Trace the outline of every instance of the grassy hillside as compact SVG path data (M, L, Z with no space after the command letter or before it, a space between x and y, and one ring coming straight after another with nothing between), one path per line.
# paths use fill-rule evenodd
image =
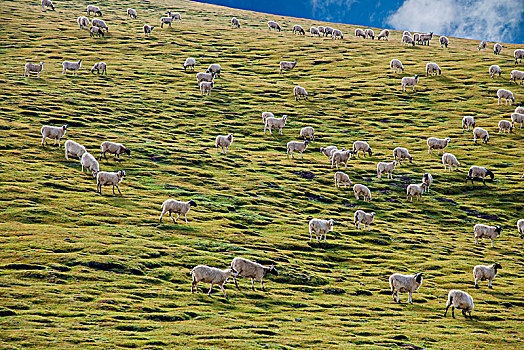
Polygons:
M436 37L429 47L402 47L399 32L393 32L389 42L355 39L353 26L336 24L345 34L344 40L292 36L290 27L297 22L306 28L319 22L261 14L177 0L128 2L109 0L100 3L110 33L96 40L78 26L75 18L84 14L88 1L55 1L56 11L42 11L38 1L14 0L0 5L1 90L0 95L0 343L2 348L106 349L227 348L395 348L410 344L429 349L522 348L524 312L523 244L516 230L516 220L523 217L523 129L510 134L498 134L497 121L508 118L515 107L497 105L496 89L511 88L518 104L523 102L524 87L508 84L515 45L505 45L501 56L477 51L477 42L450 37L450 48L441 50ZM126 169L127 176L120 186L123 196L113 196L107 186L102 196L95 193L96 181L55 146L40 147L42 124L70 124L65 139L77 140L97 156L102 140L120 141L132 149L131 155L100 162L102 170ZM211 296L190 293L190 270L199 263L225 268L236 255L277 266L280 275L266 278L267 292L249 290L249 280L240 279L241 291L226 283L227 301L216 288ZM354 183L365 183L373 192L373 202L356 201L351 189L333 187L333 171L318 150L320 146L350 147L355 140L366 140L373 148L373 157L351 160L347 172ZM399 305L389 295L388 276L394 272L413 273L421 270L427 275L411 306L403 293ZM205 70L210 63L220 63L224 71L210 97L200 96L194 73L184 72L181 65L189 55L198 59L196 71ZM466 290L475 299L474 319L442 317L450 288ZM158 222L161 204L166 198L193 199L199 204L188 215L189 223ZM459 172L445 173L439 156L427 153L426 137L451 137L447 151L456 155L462 165ZM408 147L415 161L396 168L393 180L376 179L376 162L392 160L392 150L398 146ZM300 159L286 159L286 142L299 139L300 127L313 126L318 136ZM335 218L336 224L326 243L309 243L308 217ZM484 281L478 290L473 289L472 267L497 261L503 265L491 291ZM436 182L421 202L406 202L405 189L409 183L419 183L424 172L432 172ZM472 227L476 223L501 224L504 230L492 249L488 240L475 246ZM462 133L461 118L469 114L492 134L489 144L473 144L471 132ZM290 116L283 135L263 135L261 111ZM495 171L495 181L487 186L463 184L470 165L483 165ZM371 231L355 231L352 216L356 209L377 212ZM214 148L215 135L233 133L235 140L228 155L218 154ZM183 22L161 30L158 19L170 8L182 13ZM84 59L79 76L62 76L62 61ZM24 63L45 61L41 78L23 78ZM416 92L400 93L400 78L420 74ZM436 61L444 71L441 77L424 77L426 62ZM298 60L294 73L277 74L279 60ZM310 92L310 100L295 102L291 91L298 84ZM398 57L404 64L406 74L390 74L388 61ZM108 63L108 76L91 75L88 71L95 62ZM489 65L499 64L504 74L501 78L489 79ZM266 20L280 21L283 32L267 32ZM235 31L229 28L231 16L239 17L243 27ZM144 38L142 27L146 23L156 26L150 38ZM137 8L138 19L125 18L127 6Z

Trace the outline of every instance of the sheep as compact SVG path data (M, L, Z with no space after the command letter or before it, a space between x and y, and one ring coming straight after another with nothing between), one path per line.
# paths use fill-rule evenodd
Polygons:
M291 141L287 143L287 158L289 158L290 153L293 160L294 158L293 153L294 151L299 152L300 152L301 156L301 159L303 159L303 153L307 148L309 144L310 140L306 140L302 142L300 141Z
M334 175L335 185L336 187L340 187L340 184L343 183L345 187L346 189L348 184L351 186L353 186L353 184L349 177L346 173L339 171L337 171Z
M479 289L478 281L488 280L488 288L492 289L492 283L497 274L497 270L502 268L501 264L497 263L493 263L492 265L476 265L473 269L473 274L475 282L475 288Z
M419 40L422 42L422 45L426 45L426 43L429 47L430 40L431 40L433 36L433 32L429 33L431 34L420 34Z
M126 172L124 170L120 170L117 172L109 172L101 171L96 174L97 182L97 192L102 195L102 186L112 186L113 195L115 195L114 189L116 187L120 195L122 194L120 190L118 185L123 179L126 175Z
M338 150L337 147L338 146L329 146L325 147L320 147L320 152L326 156L329 162L331 159L331 157L334 152Z
M441 139L434 137L429 137L427 140L428 150L428 154L431 154L433 149L437 150L438 154L440 154L440 151L445 149L451 140L450 138Z
M270 32L272 28L279 31L279 32L281 31L281 27L280 26L277 22L273 21L269 21L267 22L268 28L268 29Z
M232 270L237 272L237 275L233 274L233 279L235 284L238 289L240 289L235 278L239 276L247 278L251 278L252 286L252 290L255 291L254 284L255 279L260 282L263 292L265 289L262 278L269 274L273 274L278 276L278 272L274 266L272 265L268 267L244 258L239 257L235 257L229 266Z
M359 200L359 198L362 194L364 202L365 201L370 201L372 200L371 193L370 189L366 186L361 184L355 184L353 187L354 194L356 199Z
M264 129L264 133L265 135L267 128L272 136L272 128L279 128L279 132L282 136L282 130L286 123L288 116L284 114L281 118L269 117L266 118L264 124L265 122Z
M499 132L499 133L508 131L510 133L512 132L513 126L512 122L505 120L500 120L498 124Z
M524 114L524 107L518 106L517 108L516 106L514 113Z
M163 28L163 24L167 24L171 28L172 23L174 19L173 18L169 16L170 17L162 17L160 18L161 24L161 28Z
M415 46L415 40L410 36L404 35L401 40L401 42L403 46L411 44L413 46Z
M280 65L280 70L279 74L283 74L281 73L285 70L289 70L291 72L295 67L297 63L297 61L292 62L290 61L282 61L278 64Z
M519 235L519 236L521 239L524 234L524 219L519 219L517 222L517 227ZM524 178L524 173L523 176Z
M81 67L82 59L81 59L76 62L65 61L62 63L63 67L63 73L61 74L65 75L67 72L67 70L69 70L73 72L73 75L77 75L78 73L78 71Z
M43 0L41 1L42 9L45 10L45 7L50 7L53 11L55 10L53 2L50 0Z
M315 128L307 126L309 127L305 127L300 130L300 136L304 138L305 139L309 138L313 142L315 137L314 133L314 129Z
M420 33L414 33L413 35L413 39L416 43L420 44L421 43L420 40Z
M509 100L509 102L510 107L515 101L515 99L511 91L504 89L498 89L497 92L498 99L498 103L499 105L501 104L501 100L504 99L506 100L506 105L507 105Z
M500 67L497 65L491 65L489 68L489 73L491 78L495 78L494 77L497 73L499 76L500 77L502 73Z
M187 213L189 212L191 207L196 207L197 205L194 200L190 200L186 202L173 199L167 199L162 203L161 207L162 211L160 216L159 221L162 222L162 218L165 213L169 213L170 217L175 225L180 215L183 215L186 223L188 223L187 217ZM177 218L175 220L172 215L173 212L177 214Z
M485 185L485 177L490 175L492 182L494 178L494 173L486 168L485 167L475 166L471 166L466 177L465 183L466 181L466 184L468 180L471 180L472 185L473 184L474 178L478 178L482 179L483 184Z
M368 156L372 156L372 150L368 143L364 141L355 141L352 146L352 154L355 155L360 159L359 152L363 152L363 156L365 157L366 152L370 155Z
M395 168L397 164L397 161L394 161L389 163L383 162L378 162L377 165L377 176L380 180L382 174L387 174L387 179L392 179L392 173Z
M222 152L227 154L229 148L233 142L233 137L232 133L227 135L218 135L215 140L215 146L218 153L218 147L221 147ZM224 152L224 148L225 148L225 152Z
M423 277L423 273L417 273L414 275L405 275L398 273L393 273L389 278L389 283L391 290L391 294L395 302L395 294L396 296L396 302L399 303L399 293L409 293L408 302L412 305L412 293L418 290L422 283Z
M80 161L82 168L82 172L84 172L84 168L86 168L86 170L91 171L93 175L95 178L100 169L99 168L99 164L95 157L91 154L89 152L85 152L82 156L80 160Z
M337 39L338 38L343 39L344 37L342 31L338 29L335 29L333 32L333 39Z
M320 38L320 32L318 28L316 27L311 27L310 30L311 37L315 36L313 35L318 35Z
M25 69L24 76L30 77L30 72L36 72L38 78L40 77L40 73L43 69L43 66L44 62L40 62L40 64L26 63L25 65Z
M461 309L464 316L467 320L466 312L469 313L470 318L472 319L471 312L474 307L473 298L467 293L463 291L459 290L451 289L448 294L448 298L444 315L445 318L447 313L450 306L452 306L452 317L455 318L454 312L455 308Z
M516 123L520 123L520 129L522 129L522 125L524 121L524 114L518 113L512 113L511 116L512 125L515 126Z
M60 140L66 133L66 131L68 127L68 125L67 124L60 127L44 125L41 129L42 139L42 146L43 146L47 145L46 138L54 139L55 140L54 144L56 145L57 139L58 141L59 147L61 147Z
M100 70L101 70L103 75L105 73L107 76L107 66L105 62L97 62L99 63L95 63L90 72L94 74L95 69L97 72L97 74L100 74Z
M351 150L336 150L336 149L332 151L331 156L331 167L332 169L335 165L338 170L338 165L342 163L344 164L346 169L347 169L347 164L350 158L351 158L352 152Z
M519 63L522 63L522 58L524 58L524 49L517 49L514 51L515 65L517 64L517 60L520 60Z
M200 90L202 95L206 95L204 94L210 95L211 93L211 91L214 87L214 81L210 82L203 81L199 83Z
M270 112L264 111L266 112L262 112L262 119L265 125L265 123L266 119L270 117L274 117L274 114Z
M375 37L374 31L372 29L368 28L364 31L366 38L370 37L368 38L371 38L373 41Z
M483 50L485 50L487 46L487 42L484 40L483 40L479 43L478 50L478 51Z
M417 75L413 76L415 77L403 77L401 81L401 91L406 91L406 86L413 86L413 91L415 91L415 85L417 85L419 80L419 76Z
M404 36L408 36L411 37L411 33L408 31L404 31L402 35Z
M431 77L435 72L435 75L441 75L441 70L439 66L435 63L433 62L429 62L431 63L427 63L426 68L426 76L430 75Z
M231 27L234 28L240 28L240 24L239 20L235 17L234 16L231 20Z
M153 26L151 26L146 24L143 26L143 30L144 32L146 37L148 37L152 32L155 27Z
M96 36L100 37L100 36L104 37L103 29L97 26L92 26L90 30L90 35L91 37Z
M422 179L422 183L426 184L425 185L425 192L429 193L429 189L433 181L433 178L431 174L429 173L424 173Z
M327 231L328 232L332 232L333 230L334 220L332 219L327 220L314 218L309 221L309 225L310 241L312 241L312 235L314 232L317 240L317 241L322 240L322 235L324 235L324 242L326 242Z
M217 268L206 266L208 265L199 265L194 267L191 272L192 278L191 293L193 294L194 290L198 293L198 282L210 283L211 285L209 290L207 294L211 296L212 289L215 284L219 286L221 289L225 298L228 299L224 289L224 285L227 281L230 276L231 276L237 273L229 268L230 269L221 270Z
M192 67L191 68L193 72L196 64L196 60L192 57L187 57L185 61L183 67L184 65L184 70L185 72L188 67Z
M92 11L93 13L94 11L95 16L102 16L102 12L101 12L100 8L94 5L88 5L87 8L87 15L90 15Z
M64 146L65 152L65 156L66 160L69 160L69 155L72 155L79 158L79 160L86 151L86 148L82 145L72 140L67 140L65 143L65 148Z
M360 37L360 36L364 38L364 39L366 38L366 34L364 30L360 28L356 28L358 29L355 29L355 35L356 37Z
M470 116L464 116L462 120L462 128L464 133L465 129L467 131L469 131L475 127L475 122L474 117Z
M131 17L129 18L135 18L136 20L137 16L137 12L136 10L132 8L128 8L127 11L127 16Z
M294 25L292 29L293 34L296 34L301 35L299 34L305 35L305 30L301 27L303 26L298 25Z
M454 155L450 153L444 153L442 157L442 163L444 166L446 172L446 169L449 165L449 172L452 172L452 167L454 166L457 171L460 166L460 163Z
M80 16L77 18L77 22L79 25L80 29L83 29L84 27L88 28L90 24L90 23L89 19L85 16Z
M402 74L404 72L404 68L401 61L397 59L392 59L390 62L391 73L396 73L398 69L398 73L400 73L402 70Z
M475 225L474 226L474 232L475 244L478 244L478 239L480 238L481 239L486 238L491 240L491 246L494 247L493 242L494 239L498 237L501 233L501 226L492 226L481 224L477 224Z
M414 196L417 200L421 201L422 195L425 191L426 183L422 182L421 184L409 184L406 190L407 195L406 196L406 201L410 196L410 202L412 202Z
M489 139L489 135L487 131L484 129L479 127L475 127L473 130L474 142L477 143L477 138L482 140L484 143L488 143Z
M101 149L101 153L98 159L101 160L102 156L104 156L104 159L107 159L106 153L114 154L113 161L116 161L115 157L119 158L120 154L127 153L125 154L130 155L130 149L119 143L109 141L106 141L102 142L100 147Z
M509 82L511 83L512 79L517 85L517 80L520 80L520 85L523 85L524 75L524 71L514 70L512 70L510 74L510 78Z
M172 19L177 20L178 20L179 23L181 23L181 14L177 12L173 12L169 11L167 13Z
M370 229L370 225L373 221L375 216L375 212L367 213L362 210L356 210L354 214L354 218L355 228L360 230L361 223L363 227L364 230L366 226L366 224L368 228L368 232Z
M394 160L396 160L398 159L399 164L402 165L402 161L408 159L411 164L412 162L413 157L409 154L409 152L406 148L402 147L396 147L393 151Z
M200 85L200 82L206 81L207 82L212 82L214 78L215 74L214 73L210 73L200 72L196 74L197 83Z
M441 46L442 47L446 46L445 47L447 48L449 43L449 39L445 36L441 36L439 39Z
M318 30L320 34L321 32L322 36L325 36L325 27L323 26L318 26Z
M388 29L385 29L381 31L377 37L377 40L381 40L379 39L383 38L387 41L389 40L389 36L390 32Z
M309 98L308 97L308 93L307 92L303 87L299 86L295 86L293 90L294 96L295 96L295 100L300 100L300 97L302 97L305 99Z
M494 53L495 55L499 55L501 53L502 49L502 45L498 43L495 43L494 46Z
M334 31L335 29L331 27L327 26L324 29L324 35L326 36L331 35L333 39L334 37Z
M216 76L220 78L221 74L221 66L218 64L211 64L206 71L206 73L212 73Z

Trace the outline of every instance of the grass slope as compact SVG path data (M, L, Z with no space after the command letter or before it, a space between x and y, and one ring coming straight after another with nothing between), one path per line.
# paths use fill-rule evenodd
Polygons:
M0 124L0 342L3 348L87 348L276 348L395 348L407 343L431 349L522 348L524 309L522 240L518 238L515 223L524 210L522 129L510 134L497 134L497 121L508 118L513 108L497 104L496 89L510 87L521 104L524 88L507 83L515 45L505 45L501 56L477 51L477 42L451 38L449 49L440 49L435 38L430 47L401 47L399 31L387 43L353 38L354 26L334 25L345 33L345 40L293 36L289 31L295 22L307 28L315 22L174 0L133 2L105 1L100 5L111 32L103 39L94 39L76 25L76 17L84 14L87 1L56 1L56 11L42 12L37 1L14 0L0 5L0 50L2 57ZM65 138L80 142L96 155L103 140L117 140L132 148L131 157L101 162L102 170L125 169L128 175L121 186L123 196L95 194L96 181L54 146L40 147L40 127L44 124L63 125L71 125ZM266 280L267 293L249 290L249 281L240 279L241 291L227 283L228 301L218 293L190 295L190 269L198 263L224 267L238 255L278 266L280 275ZM347 172L355 183L367 184L373 192L373 202L356 201L350 189L333 187L333 171L317 148L332 144L348 148L356 140L367 140L375 151L371 158L352 160ZM423 285L410 306L404 293L400 305L391 302L387 277L393 272L426 272ZM197 72L218 61L224 73L210 97L200 97L194 75L180 68L189 55L198 58ZM475 300L474 320L442 318L448 290L452 288L468 291ZM400 93L400 75L389 74L389 60L399 57L407 70L403 76L424 75L425 63L435 61L442 67L442 77L421 77L416 93ZM199 206L189 213L189 224L158 223L161 202L167 198L195 199ZM425 137L452 137L448 150L463 164L459 172L444 173L439 156L427 154ZM391 159L395 146L408 147L415 162L396 168L393 180L376 179L376 162ZM298 139L301 126L314 126L318 137L301 159L285 159L286 142ZM337 223L326 244L308 243L307 217L335 218ZM490 291L484 281L479 290L473 289L472 266L498 261L504 266ZM418 182L426 170L435 176L434 186L421 202L408 203L404 198L406 184ZM471 227L477 222L503 225L503 233L492 249L486 240L475 246ZM290 115L283 135L264 136L260 113L266 110ZM492 135L489 144L473 144L471 133L463 133L460 124L463 115L473 115ZM465 172L470 165L483 165L495 171L496 181L487 186L464 184ZM371 231L355 231L352 221L355 209L377 212ZM216 154L214 137L232 132L236 139L228 155ZM161 30L158 19L170 8L182 12L183 22ZM62 60L84 59L79 76L61 76ZM42 77L23 78L24 63L45 61ZM92 76L87 69L100 60L108 63L108 76ZM297 59L295 72L278 75L278 61ZM291 91L298 84L310 91L310 100L295 102ZM487 70L492 63L502 66L504 78L490 79ZM284 32L268 32L265 22L269 19L280 21ZM143 38L143 23L157 25L151 38ZM230 30L229 21L233 14L243 22L240 30ZM135 21L125 17L126 7L137 8L139 16ZM329 294L334 287L342 289L344 294Z

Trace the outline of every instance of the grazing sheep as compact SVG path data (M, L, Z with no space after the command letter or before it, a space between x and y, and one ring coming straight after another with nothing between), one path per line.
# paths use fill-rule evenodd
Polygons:
M520 129L522 129L522 125L524 121L524 114L518 113L512 113L511 116L512 125L515 126L516 123L520 123Z
M395 302L395 294L396 296L396 302L399 303L399 293L409 293L408 302L412 305L412 293L418 290L422 283L423 277L423 273L418 273L414 275L405 275L398 273L393 273L389 278L389 283L391 290L391 294Z
M338 39L336 38L344 39L343 34L341 30L335 29L333 32L333 39Z
M493 263L492 265L476 265L473 269L473 274L475 281L475 288L479 288L478 281L488 280L488 288L492 289L492 283L497 274L497 270L502 268L501 264L497 263Z
M498 43L495 43L494 46L494 53L495 55L499 55L501 53L502 49L502 45Z
M421 44L420 37L420 33L414 33L413 35L413 39L417 44Z
M315 36L313 35L318 35L320 38L320 32L318 28L316 27L311 27L310 30L311 37Z
M495 78L494 77L497 73L499 76L500 77L502 73L500 67L497 65L491 65L489 69L489 73L491 78Z
M67 140L65 143L65 148L64 146L65 152L65 156L66 160L69 160L69 155L72 155L79 158L79 160L86 151L86 148L82 145L72 140Z
M425 192L429 193L429 189L433 181L433 178L431 174L429 173L424 173L422 179L422 183L426 184L425 185Z
M485 184L485 177L490 175L492 182L494 178L494 173L486 168L485 167L475 166L471 166L465 181L467 183L468 180L471 180L472 185L474 180L473 179L478 178L482 179L484 186Z
M303 153L307 148L309 144L310 140L306 140L302 142L300 141L291 141L287 143L287 159L291 153L291 156L294 160L293 151L300 152L301 156L301 159L303 159Z
M95 26L96 26L102 29L106 29L106 32L108 32L108 28L107 24L103 20L96 18L95 17L92 21L92 25Z
M433 36L433 32L429 33L431 34L420 34L419 39L422 44L422 45L426 45L426 43L429 47L430 40L431 40Z
M450 306L452 306L452 317L455 318L454 312L455 308L462 310L462 313L466 319L467 317L466 312L469 313L470 318L472 319L471 312L474 307L473 298L467 293L463 291L459 290L451 289L448 294L448 298L444 316L445 317Z
M189 223L186 216L189 211L191 207L196 207L197 205L194 200L190 200L186 202L173 199L166 199L161 206L162 212L158 221L162 222L162 218L165 213L169 213L169 216L175 224L180 216L183 215L186 223ZM177 218L175 219L173 218L172 213L177 213Z
M118 184L122 181L126 174L125 170L120 170L117 172L109 172L101 171L96 174L97 182L97 192L102 194L102 186L112 186L113 194L114 196L115 194L114 190L116 186L119 193L122 194L119 188Z
M266 119L270 117L274 117L274 114L270 112L265 111L267 112L262 112L262 118L265 125L265 123Z
M359 198L362 194L364 202L365 201L370 201L372 200L371 193L370 189L366 186L361 184L355 184L353 187L354 194L356 199L359 200Z
M490 239L491 241L491 246L494 247L493 242L494 239L498 237L501 233L501 226L492 226L481 224L477 224L474 226L474 230L475 244L478 244L478 239L484 239L482 238Z
M291 72L295 67L297 63L297 61L292 62L290 61L282 61L278 64L280 65L280 70L279 74L283 74L281 73L285 70L289 70Z
M415 40L410 36L404 35L402 38L401 42L403 46L408 45L416 46L415 45Z
M338 146L329 146L327 147L320 147L320 152L326 156L329 162L331 159L332 153L338 150L337 147Z
M279 128L279 132L282 136L282 130L286 123L288 116L284 114L281 118L269 117L265 118L264 133L265 135L267 128L272 136L272 128Z
M212 82L214 78L215 74L214 73L210 73L200 72L196 74L197 83L198 83L200 87L200 83L204 81L208 82Z
M349 177L346 173L339 171L337 171L334 176L335 184L336 187L340 187L341 182L342 183L346 186L344 187L347 188L348 183L351 187L353 184Z
M323 26L318 26L318 30L320 34L321 32L322 36L325 36L325 27Z
M24 76L26 76L30 77L30 72L36 72L38 78L40 77L40 73L43 69L43 66L44 62L40 62L40 64L26 63L25 68Z
M193 72L196 64L196 60L194 58L190 57L187 57L184 63L184 70L185 72L188 67L192 67L191 68Z
M239 257L235 257L231 263L230 267L232 270L237 272L237 275L233 274L234 283L238 289L240 289L235 278L239 276L247 278L251 278L252 284L252 290L255 291L254 284L255 279L261 283L262 289L265 292L265 288L262 280L268 273L271 274L278 275L276 268L272 265L268 267L244 258Z
M467 131L469 131L475 127L475 121L473 116L464 116L462 120L462 128L464 133L465 129Z
M498 103L499 105L501 104L501 100L504 99L506 100L506 105L507 105L509 100L509 102L510 107L515 101L515 99L511 91L504 89L498 89L497 92L498 99Z
M355 29L355 36L358 37L363 37L364 39L366 38L366 34L364 30L360 28L356 28L358 29Z
M146 37L150 35L155 27L153 26L147 25L147 24L143 26L143 30L145 34Z
M336 149L332 151L331 156L331 167L332 169L335 165L338 170L338 165L342 163L344 164L346 169L347 169L347 164L350 158L351 158L352 152L351 150L336 150Z
M324 28L324 34L327 38L328 35L331 35L333 39L334 37L334 28L327 26Z
M440 151L445 149L451 140L450 138L441 139L434 137L429 137L427 140L428 150L428 154L431 154L434 149L438 151L438 154L440 154Z
M100 37L100 36L104 37L104 34L102 28L96 26L92 26L90 30L90 36L92 37L96 36Z
M415 85L417 85L419 80L419 76L417 75L413 76L415 77L403 77L401 81L401 91L406 91L406 86L413 86L413 91L415 91Z
M445 36L441 36L439 40L442 48L443 47L445 46L447 48L449 43L449 39Z
M90 23L89 19L85 16L80 16L77 18L77 22L79 25L80 29L83 29L84 27L89 28Z
M195 290L198 294L198 283L201 282L206 283L210 283L211 286L207 294L211 296L212 289L215 284L219 286L221 289L225 298L228 299L224 289L224 285L227 281L229 277L235 274L235 273L231 268L223 270L205 265L199 265L194 267L191 272L192 278L191 293L193 294Z
M372 156L372 150L368 143L364 141L355 141L352 146L352 154L355 155L360 159L359 152L363 152L363 156L365 157L366 152L370 155L368 156Z
M301 35L299 34L305 35L305 30L301 27L303 26L298 25L294 25L292 29L293 34L296 34Z
M177 12L173 12L169 11L167 13L172 19L177 20L178 20L179 23L181 23L181 14Z
M456 157L453 154L449 153L444 153L442 157L442 163L444 166L446 172L446 169L449 165L449 172L452 172L452 167L455 167L457 171L460 165L460 164Z
M302 97L305 99L309 98L308 97L308 94L304 88L300 86L295 86L293 90L294 96L295 96L295 100L300 100L300 97Z
M84 168L86 168L86 170L91 171L93 175L93 177L97 177L96 176L99 171L99 164L95 157L91 154L89 152L85 152L82 156L80 160L80 161L82 168L82 172L84 172Z
M107 66L105 62L97 62L99 63L95 63L90 72L94 74L95 69L97 72L97 74L100 74L100 70L101 70L103 75L105 73L107 76Z
M167 24L171 28L172 23L174 20L173 18L169 16L170 17L161 17L160 22L161 20L161 28L163 28L163 24Z
M281 27L280 26L277 22L273 21L269 21L267 22L268 28L268 29L270 32L272 28L279 31L279 32L281 31Z
M403 36L407 36L411 37L411 33L408 31L404 31L403 34Z
M232 133L227 135L218 135L216 138L215 142L215 146L218 153L218 147L221 147L222 153L227 153L228 149L231 145L233 141L233 137ZM225 152L224 152L224 148L225 148Z
M362 210L356 210L354 214L354 218L355 228L359 230L362 223L363 229L365 229L367 224L368 230L369 232L370 228L370 225L373 221L375 216L375 212L367 213Z
M54 144L56 145L57 139L58 141L59 147L61 147L60 140L66 133L66 131L68 127L68 125L63 125L59 127L45 125L41 128L42 140L42 146L43 146L47 145L46 138L54 139L55 140Z
M524 114L524 107L518 106L517 108L516 106L514 113Z
M326 242L327 231L328 232L334 231L333 230L334 220L332 219L329 220L319 219L314 218L309 221L309 225L310 241L312 241L312 235L314 232L317 240L317 241L322 240L322 235L324 235L324 242Z
M381 40L379 39L383 38L387 41L389 40L389 36L390 32L388 29L385 29L381 31L377 37L377 40Z
M41 1L42 9L45 10L45 7L50 7L53 11L55 10L53 2L50 0L43 0Z
M132 8L128 8L127 11L127 16L131 17L129 18L135 18L136 20L137 16L137 12L136 10Z
M485 50L487 47L487 42L484 40L482 40L479 44L478 48L479 52L481 50Z
M489 136L488 132L484 129L479 127L475 127L473 130L474 142L477 143L477 138L482 140L485 144L486 143L489 141Z
M398 159L399 164L402 165L402 161L406 159L408 159L411 164L412 162L413 157L409 154L409 152L406 148L402 147L396 147L393 151L394 160L396 160Z
M524 49L517 49L514 51L515 65L516 65L518 60L520 60L519 63L522 63L522 58L524 58Z
M509 121L505 120L500 120L498 124L499 129L499 133L509 131L507 132L511 133L513 128L513 124Z
M523 85L524 75L524 71L514 70L512 70L510 74L510 84L512 80L517 84L517 80L520 80L520 85Z
M88 5L87 8L87 15L90 15L92 11L93 13L94 11L95 16L102 16L102 12L101 12L100 8L94 5Z
M431 63L427 63L426 68L426 76L430 75L431 77L435 72L435 75L441 75L441 70L439 66L435 63L433 62L429 62Z
M218 64L211 64L206 71L206 73L211 73L220 78L221 74L221 66Z
M113 154L114 154L113 161L116 161L115 157L119 158L120 154L127 153L125 154L130 155L130 149L119 143L109 141L106 141L102 142L100 147L101 149L101 153L99 157L100 161L103 155L106 160L107 158L106 153Z
M309 127L305 127L300 130L300 136L304 138L305 139L309 138L311 140L309 141L314 141L315 136L314 133L314 129L315 128L307 126Z
M380 180L382 174L387 174L387 179L392 179L392 173L395 168L397 164L397 163L396 159L395 161L389 163L383 162L378 162L377 165L377 176Z
M240 28L240 24L239 20L235 17L234 16L231 20L231 27L234 28Z
M517 227L519 235L519 236L521 239L524 234L524 219L519 219L517 222ZM523 176L524 178L524 173Z
M402 74L404 72L404 68L400 60L396 59L392 59L390 62L390 66L392 73L396 73L398 69L398 72L399 74L402 70Z
M423 182L420 184L411 184L407 187L406 192L407 193L406 200L410 197L410 202L412 202L414 196L417 200L421 201L422 195L425 191L426 184Z
M73 72L73 75L77 75L78 73L78 71L81 67L82 58L76 62L65 61L62 63L63 67L63 73L61 74L65 75L67 72L67 70L69 70Z
M202 95L206 95L204 94L210 95L211 93L211 91L214 87L214 81L210 82L203 81L199 83L200 90Z
M366 28L364 32L367 39L368 37L371 38L373 41L375 36L375 35L373 30L369 28Z

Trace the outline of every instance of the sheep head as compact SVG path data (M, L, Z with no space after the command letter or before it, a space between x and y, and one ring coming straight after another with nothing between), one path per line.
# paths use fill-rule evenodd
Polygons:
M270 273L274 275L278 276L278 272L274 266L275 265L271 265L268 269L268 273Z
M188 203L190 207L196 207L197 205L195 201L193 200L189 200Z
M415 276L415 281L420 284L422 282L423 274L424 273L416 273Z
M498 235L501 235L501 230L502 230L501 226L496 226L495 231Z
M370 157L371 155L372 157L372 150L370 147L367 151Z
M498 269L502 269L502 267L500 263L495 263L494 262L493 267L495 270L496 271Z

